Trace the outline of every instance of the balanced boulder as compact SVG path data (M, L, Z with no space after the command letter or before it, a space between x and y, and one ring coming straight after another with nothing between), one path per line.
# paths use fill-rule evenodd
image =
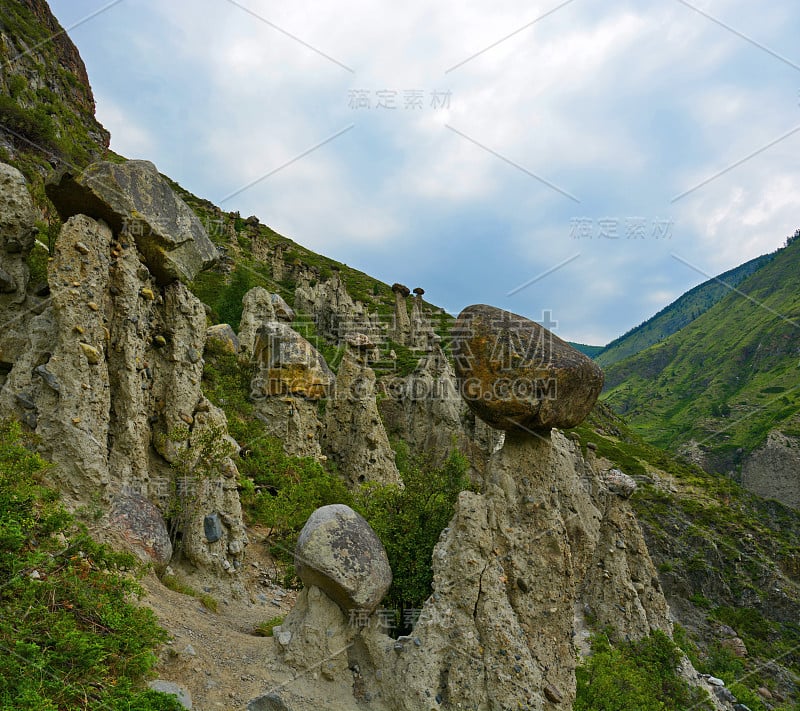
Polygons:
M179 280L188 283L201 271L210 267L217 261L218 253L199 219L183 201L177 196L152 163L140 160L132 160L119 164L105 161L93 163L77 176L66 171L46 185L46 191L63 221L76 214L83 214L106 222L117 235L127 236L136 243L145 263L161 286Z
M305 585L319 587L345 611L354 610L373 611L379 604L392 582L392 573L384 547L365 519L346 505L334 504L319 508L310 516L300 534L295 553L295 567L298 575Z
M574 427L588 415L601 391L604 379L603 371L597 364L542 326L524 317L488 305L474 305L462 310L453 329L455 366L461 394L476 415L493 427L504 430L525 430L532 431Z

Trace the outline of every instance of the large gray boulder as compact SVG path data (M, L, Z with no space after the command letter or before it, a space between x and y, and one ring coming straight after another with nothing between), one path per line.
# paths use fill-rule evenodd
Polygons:
M188 283L201 271L210 267L216 262L218 255L201 222L191 210L173 191L159 173L155 165L147 161L135 160L123 163L97 162L90 165L78 176L66 171L46 185L46 192L64 221L80 213L106 222L117 235L126 235L136 243L145 263L161 286L179 280Z
M306 586L317 586L344 610L360 610L371 612L375 610L391 584L392 573L384 547L365 519L346 505L334 504L319 508L310 516L300 534L295 553L295 567L298 575Z
M524 317L488 305L474 305L463 310L456 321L453 332L455 368L461 394L475 414L493 427L504 430L546 431L552 428L568 428L576 426L588 415L601 391L604 379L603 371L597 364L542 326Z

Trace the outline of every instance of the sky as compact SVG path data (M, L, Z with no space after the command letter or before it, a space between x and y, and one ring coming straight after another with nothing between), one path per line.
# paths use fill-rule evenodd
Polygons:
M695 285L760 254L776 250L800 225L800 52L796 40L800 11L797 0L754 3L750 0L498 0L407 0L403 2L218 0L50 0L51 8L82 54L95 95L99 120L112 132L111 148L130 158L145 158L190 191L242 216L252 216L303 245L388 282L424 287L427 299L455 314L470 303L488 303L551 325L563 339L602 345L643 321Z

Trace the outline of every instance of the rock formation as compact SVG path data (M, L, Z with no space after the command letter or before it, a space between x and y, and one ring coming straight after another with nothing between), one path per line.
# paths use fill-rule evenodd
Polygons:
M759 496L777 500L793 508L800 510L800 437L788 435L774 429L769 434L765 443L749 455L744 461L742 467L742 485Z
M593 361L538 324L520 316L490 306L476 305L463 310L454 327L454 356L460 391L476 414L493 427L506 430L516 429L549 431L552 427L568 428L576 426L587 416L602 389L604 373Z
M164 254L143 254L119 222L120 231L80 212L80 202L73 203L73 214L63 226L48 267L50 299L45 302L23 292L14 298L26 298L17 311L0 302L8 325L0 334L0 355L6 375L0 383L0 415L17 417L39 436L42 452L58 466L59 487L72 502L100 501L124 539L142 543L138 547L162 565L169 556L152 503L172 515L168 523L181 534L182 551L192 563L210 570L233 572L240 563L246 541L236 485L236 466L229 457L237 448L227 435L225 415L202 396L201 385L206 328L205 308L178 279L162 285L150 269L152 265L164 276ZM5 254L10 240L21 243L20 260L29 246L33 223L21 191L12 193L19 209L11 212L0 206ZM181 235L182 254L193 253L182 217L186 205L169 213L179 222L159 224L160 233ZM202 520L213 513L223 522L222 535L215 542L206 539ZM115 205L170 199L158 188L155 198L113 196ZM20 285L27 283L23 263L12 267ZM19 187L21 178L5 165L2 174L14 176L13 184ZM98 211L99 196L89 202L87 212Z
M245 295L242 333L245 340L243 350L249 347L247 343L251 328L256 328L253 349L253 363L256 369L252 379L250 396L259 418L263 422L265 433L280 439L285 452L289 455L319 457L322 453L320 442L322 427L318 414L320 400L328 396L333 389L335 378L321 354L305 339L286 324L275 320L262 321L262 317L269 315L265 305L268 296L270 307L273 302L271 296L263 290L252 290Z
M305 585L318 587L332 599L346 612L353 610L364 611L369 614L375 610L391 585L392 575L384 548L377 536L363 517L345 505L335 504L318 508L307 521L299 536L295 553L295 567L298 575Z
M254 348L254 361L258 364L259 371L256 377L260 382L260 389L264 396L299 396L314 401L326 396L333 386L335 378L321 354L306 340L286 324L275 321L265 324L259 328ZM257 390L255 378L253 390Z
M669 611L637 521L628 501L636 482L619 470L602 471L583 458L579 446L556 430L532 432L514 426L508 430L503 446L491 456L479 492L461 492L450 525L443 531L433 553L434 591L425 603L410 636L393 639L384 634L374 615L355 624L343 613L352 606L333 603L339 589L322 590L329 582L315 578L290 615L290 624L278 632L278 640L293 662L323 669L323 677L335 680L347 675L346 667L358 670L359 699L369 699L373 708L402 711L426 709L570 709L575 697L577 656L586 649L589 625L610 626L622 636L637 639L657 629L671 634ZM328 548L341 545L338 559L351 574L365 569L346 554L348 549L359 550L360 542L327 537ZM478 372L488 372L483 361L493 354L482 349L471 366ZM593 400L595 383L590 379L582 398ZM317 522L309 522L309 531L320 528Z
M213 265L217 259L217 252L200 221L185 203L176 196L153 164L147 161L131 160L121 164L106 162L94 163L76 176L67 171L46 185L47 193L63 220L79 213L106 222L117 235L125 234L135 243L159 285L163 286L179 279L188 283L201 271Z
M258 329L267 324L276 320L275 310L272 295L265 289L261 287L255 287L245 294L242 301L243 308L240 323L238 338L243 359L248 360L253 358Z
M338 370L335 392L327 403L324 424L323 451L337 466L340 474L353 489L365 481L373 481L381 483L400 483L400 477L394 461L394 455L380 417L376 397L376 374L349 343Z
M406 299L411 293L408 287L398 283L394 283L391 288L395 296L395 312L393 332L393 337L395 341L404 345L408 345L410 333L411 325L406 303Z

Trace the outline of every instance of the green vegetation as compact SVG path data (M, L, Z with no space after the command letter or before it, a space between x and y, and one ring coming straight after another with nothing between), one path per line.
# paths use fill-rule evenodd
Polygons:
M776 503L755 497L732 480L708 473L644 442L604 404L598 404L586 422L573 430L585 452L590 442L596 447L596 455L636 477L639 487L631 499L667 595L681 597L696 609L691 617L728 624L744 640L751 657L736 662L746 670L746 675L726 676L730 652L709 639L690 640L686 630L677 627L676 639L699 669L727 680L740 679L735 694L744 701L761 685L770 686L773 680L766 660L777 659L795 674L800 673L800 625L783 615L784 604L800 604L800 595L796 583L800 569L800 513ZM763 707L745 702L754 711Z
M432 575L431 564L433 549L441 533L452 517L455 502L460 492L469 488L467 476L468 464L465 458L454 450L442 466L436 467L424 459L411 456L403 443L396 445L396 462L404 484L402 489L396 486L367 483L356 493L354 506L369 522L385 546L394 576L392 585L384 601L385 605L398 611L398 619L405 621L404 610L419 609L431 592Z
M151 610L132 604L131 598L142 592L131 573L140 567L133 555L116 553L94 541L60 505L57 494L40 483L48 465L25 447L18 424L0 423L0 601L0 708L17 710L44 711L90 709L179 711L176 698L141 689L142 682L155 663L154 649L167 638L158 626Z
M596 358L604 350L604 346L597 346L581 344L579 343L569 342L569 346L570 345L579 351L591 358Z
M596 359L601 366L606 368L659 342L681 329L703 314L720 301L735 287L770 261L775 254L767 254L749 261L715 278L705 282L690 290L646 321L611 342L597 353L586 353Z
M205 593L201 593L182 581L176 575L164 575L161 579L162 584L167 588L175 592L198 599L205 608L214 613L218 613L218 601L212 595Z
M635 642L614 641L609 632L595 635L592 640L592 655L577 668L577 696L573 707L574 711L619 711L623 709L635 709L639 711L672 711L676 709L712 709L711 703L705 701L703 692L691 688L677 673L682 653L664 633L655 630L651 636Z
M315 458L291 457L285 454L280 440L258 434L258 427L253 427L250 431L253 436L247 439L250 452L242 462L242 473L251 480L253 488L243 496L243 502L251 519L270 528L271 552L276 559L283 563L287 571L285 581L291 583L294 576L293 561L294 549L299 532L313 511L322 506L335 503L351 503L351 496L341 479L327 469Z
M603 400L627 418L633 428L651 443L676 451L691 441L697 442L718 472L735 471L745 455L763 443L770 429L797 429L800 406L797 353L800 346L800 294L796 287L796 276L800 268L800 241L793 241L737 287L740 293L731 292L703 314L664 341L609 367L606 373L607 390Z
M274 628L282 624L284 618L281 616L275 616L257 625L253 633L254 635L264 637L272 637Z

